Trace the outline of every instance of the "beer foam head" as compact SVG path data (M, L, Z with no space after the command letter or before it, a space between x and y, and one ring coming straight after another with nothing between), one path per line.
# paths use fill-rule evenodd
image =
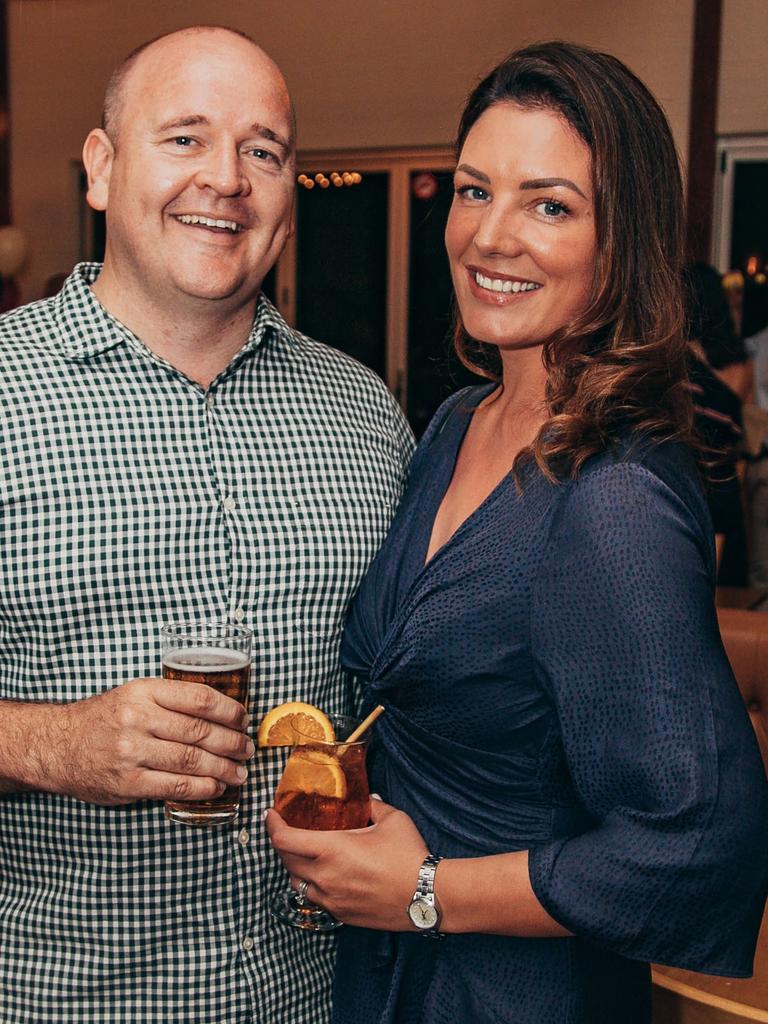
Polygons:
M211 646L201 646L184 648L167 652L163 658L163 665L172 670L183 672L193 670L204 672L233 672L241 669L249 663L248 655L239 651Z

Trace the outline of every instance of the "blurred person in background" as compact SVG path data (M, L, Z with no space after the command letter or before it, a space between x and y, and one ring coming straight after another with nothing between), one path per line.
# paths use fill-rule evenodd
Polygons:
M768 284L761 273L762 280L752 281L745 291L744 314L745 343L754 363L754 409L745 409L745 417L748 421L752 454L747 465L745 490L747 507L749 550L749 578L752 586L768 588Z
M754 363L754 402L762 409L768 412L768 284L765 280L765 275L761 275L763 280L748 287L745 292L743 321L745 346Z
M741 402L751 401L753 384L752 363L741 333L741 314L737 316L738 324L734 319L734 314L723 286L723 278L715 268L707 264L698 262L688 266L687 273L693 322L689 332L698 344L701 355L718 376L737 396Z
M688 371L693 401L695 430L705 449L705 460L708 464L705 483L707 500L715 531L718 556L718 584L730 586L747 586L748 568L746 521L741 489L743 470L743 400L724 378L730 371L732 382L737 383L737 374L748 372L749 363L746 351L736 335L719 273L709 265L698 263L687 266L685 274L686 320L689 345ZM720 366L720 373L711 363L712 358Z

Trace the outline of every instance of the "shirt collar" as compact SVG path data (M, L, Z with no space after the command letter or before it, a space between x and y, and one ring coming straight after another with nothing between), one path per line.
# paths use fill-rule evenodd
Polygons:
M103 307L91 289L101 270L102 264L92 262L77 264L53 301L55 318L58 330L54 344L65 357L77 360L92 358L120 344L128 344L152 355L142 341ZM262 293L258 300L252 328L245 343L233 359L233 364L240 362L243 357L263 344L268 337L290 345L296 344L294 333L277 310Z

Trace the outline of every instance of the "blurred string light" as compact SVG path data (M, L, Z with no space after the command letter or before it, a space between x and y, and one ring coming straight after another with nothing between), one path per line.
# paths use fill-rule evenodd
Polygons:
M321 171L312 176L303 173L298 175L297 180L298 184L309 190L313 189L317 185L322 189L326 189L332 185L336 187L351 186L359 184L362 180L362 175L358 172L342 171L344 172L332 171L327 175Z
M768 283L768 278L766 274L768 270L768 263L761 267L761 258L759 254L754 254L747 257L746 268L746 273L755 285L762 287Z

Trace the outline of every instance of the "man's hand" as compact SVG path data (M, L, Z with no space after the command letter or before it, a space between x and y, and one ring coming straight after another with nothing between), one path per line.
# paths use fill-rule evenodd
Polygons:
M120 805L143 799L204 800L220 795L226 785L240 785L248 773L242 762L254 755L254 745L244 732L248 723L248 714L241 704L203 684L148 678L134 680L97 696L65 705L8 705L10 732L16 735L16 747L24 763L12 776L22 783L14 788L37 789L73 796L84 801L104 805ZM27 734L26 750L22 747L25 730Z

